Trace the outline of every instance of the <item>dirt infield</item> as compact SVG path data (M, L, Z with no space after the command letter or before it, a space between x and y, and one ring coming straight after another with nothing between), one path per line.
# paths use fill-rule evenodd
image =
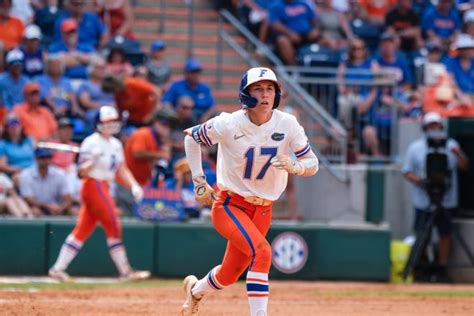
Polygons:
M305 316L320 315L362 315L377 316L388 315L392 316L403 315L474 315L474 285L397 285L366 283L272 281L269 308L269 315L276 316L301 315ZM180 281L160 280L153 280L148 282L140 283L90 285L84 284L67 285L53 284L0 284L0 315L178 315L183 296ZM222 291L210 295L203 300L200 315L248 315L248 309L244 283L240 282Z

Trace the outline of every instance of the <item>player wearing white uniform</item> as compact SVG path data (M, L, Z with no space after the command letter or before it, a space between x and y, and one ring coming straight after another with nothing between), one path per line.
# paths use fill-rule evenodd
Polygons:
M219 290L237 281L240 275L248 268L246 284L251 316L267 316L268 290L268 275L271 264L271 248L265 237L271 222L272 203L279 198L287 186L288 173L304 176L314 175L318 169L318 159L312 151L304 131L294 116L277 110L281 95L281 88L273 71L267 68L257 67L247 71L242 78L240 89L240 99L243 109L230 114L224 113L196 127L186 130L185 145L186 155L192 171L196 199L206 204L212 204L212 222L217 231L228 240L227 248L222 264L214 268L200 281L193 274L184 279L184 289L186 298L181 311L183 315L196 315L199 302L205 293L215 290ZM217 168L217 184L220 191L216 194L206 182L202 168L200 144L211 146L218 143ZM297 160L292 160L289 155L295 153Z
M71 281L70 276L66 272L67 267L81 249L84 243L96 227L97 221L101 224L106 234L110 255L118 270L121 278L125 280L138 280L150 277L150 271L134 271L130 266L122 240L122 228L116 212L115 204L109 193L109 182L115 179L117 173L131 186L133 195L138 202L144 197L142 190L124 163L123 145L113 135L120 131L119 117L115 108L108 106L103 106L99 111L97 123L97 132L86 138L80 146L79 173L83 180L81 195L82 203L78 221L73 231L66 239L60 251L57 261L49 271L50 276L61 281Z

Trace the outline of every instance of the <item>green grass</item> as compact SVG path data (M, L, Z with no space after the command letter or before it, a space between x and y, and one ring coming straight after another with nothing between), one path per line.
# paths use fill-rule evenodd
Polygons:
M0 283L0 290L5 288L12 289L24 290L35 289L90 289L109 288L132 287L170 287L181 286L182 282L181 280L146 280L148 281L134 282L108 283L43 283L39 282L17 283Z
M424 291L408 290L403 291L397 290L367 290L357 289L359 290L339 291L316 291L314 294L317 296L344 297L474 297L474 290L435 290L431 291L423 290Z

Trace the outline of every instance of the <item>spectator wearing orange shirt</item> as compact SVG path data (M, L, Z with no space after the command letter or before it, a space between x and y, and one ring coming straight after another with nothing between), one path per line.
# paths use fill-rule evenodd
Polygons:
M12 5L12 0L0 0L0 41L2 45L3 49L7 51L13 48L18 46L21 42L23 36L24 26L22 21L18 18L10 16L10 12Z
M38 83L34 82L30 82L25 85L23 89L25 99L25 103L16 104L12 111L17 114L24 128L25 134L33 138L38 141L47 139L54 135L57 131L57 123L52 113L40 104L40 87Z
M102 86L103 91L107 93L114 93L115 102L120 111L129 111L129 123L139 126L142 126L148 123L152 118L156 110L158 110L161 93L161 90L143 79L132 77L123 78L109 75L105 77Z
M153 119L153 123L149 126L137 129L130 137L125 147L125 159L127 165L139 184L144 186L149 184L152 176L153 169L158 161L162 159L169 161L171 157L170 130L169 121L174 121L176 117L173 111L168 109L162 109L156 113Z
M384 25L385 17L389 10L396 5L397 1L395 0L357 0L362 10L362 15L363 19L376 25Z
M153 173L159 161L168 164L171 156L170 131L169 123L175 120L175 115L173 111L168 109L162 109L156 113L150 126L139 128L133 132L126 142L124 151L126 164L129 169L137 181L142 186L147 186L151 184ZM119 177L115 190L115 198L117 206L125 213L133 207L134 200L130 190Z

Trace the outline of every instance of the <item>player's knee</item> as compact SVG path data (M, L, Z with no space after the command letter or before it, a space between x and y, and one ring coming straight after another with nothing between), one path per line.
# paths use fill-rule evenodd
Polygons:
M272 252L270 244L265 240L258 244L255 250L255 256L254 265L257 270L254 271L264 272L268 272L269 271L271 266L271 262Z
M114 225L110 223L111 224L107 224L103 225L104 231L107 238L108 239L122 239L122 230L121 225Z

